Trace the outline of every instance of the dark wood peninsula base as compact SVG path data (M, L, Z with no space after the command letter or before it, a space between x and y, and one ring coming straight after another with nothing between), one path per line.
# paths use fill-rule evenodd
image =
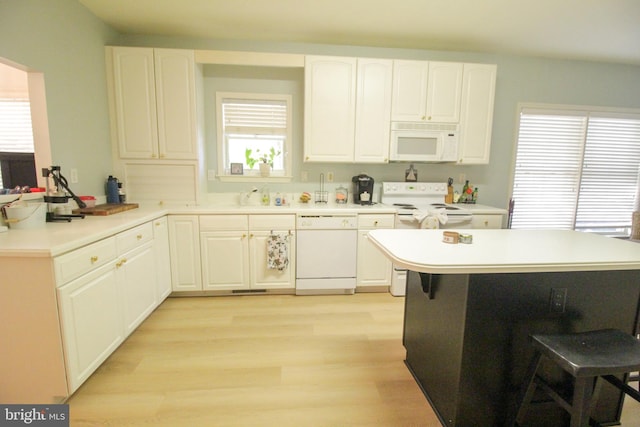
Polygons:
M439 274L408 272L403 343L406 349L406 363L444 426L502 426L509 410L513 407L515 397L533 353L527 337L532 333L551 333L576 332L604 328L616 328L632 334L636 329L640 296L640 271L634 270L599 271L463 274ZM605 425L617 425L622 409L622 393L608 384L604 385L593 417ZM567 414L552 402L539 404L539 410L532 410L528 418L528 426L568 426ZM570 378L550 363L544 371L550 381L570 387Z

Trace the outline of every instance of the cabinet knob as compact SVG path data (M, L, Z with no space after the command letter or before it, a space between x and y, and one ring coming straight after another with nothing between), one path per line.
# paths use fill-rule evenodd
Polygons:
M486 219L484 222L485 227L488 227L489 223L488 219L487 221Z
M426 118L426 116L422 116L421 119L421 120L425 120Z
M91 256L90 260L92 264L97 262L98 260L98 256Z
M374 221L374 226L376 226L377 228L378 224L378 221L376 221L378 220Z
M127 262L127 260L128 259L124 258L122 259L118 262L116 263L116 267L119 268Z
M136 236L137 240L141 240L143 237L143 235L139 234L137 235Z
M248 236L246 234L242 234L242 239L246 238Z

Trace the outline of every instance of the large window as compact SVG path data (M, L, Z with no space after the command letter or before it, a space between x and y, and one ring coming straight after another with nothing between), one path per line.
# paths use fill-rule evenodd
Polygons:
M611 236L629 236L633 212L637 203L640 157L640 112L568 108L553 106L521 106L512 194L514 205L511 228L556 229L571 229L593 232Z
M270 175L276 177L286 177L291 175L290 149L291 145L291 95L228 93L219 92L216 94L218 139L218 151L220 175L238 177L238 170L231 164L242 164L242 176L250 178L260 176L259 163L269 163L271 167Z

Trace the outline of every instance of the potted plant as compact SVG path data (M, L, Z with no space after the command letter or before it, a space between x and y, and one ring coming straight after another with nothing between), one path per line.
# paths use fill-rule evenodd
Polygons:
M276 156L280 155L281 151L280 150L276 151L275 147L270 147L269 151L265 153L260 154L260 149L256 149L255 152L256 157L252 156L254 155L252 148L247 148L245 151L245 160L248 167L252 170L256 163L259 163L260 172L261 176L266 177L270 175L270 171L273 166L273 161Z

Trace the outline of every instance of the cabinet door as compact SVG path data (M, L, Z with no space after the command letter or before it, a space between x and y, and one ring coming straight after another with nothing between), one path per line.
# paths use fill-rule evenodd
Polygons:
M154 49L155 67L155 85L157 104L159 158L180 159L197 159L197 124L195 76L195 61L193 51L178 49Z
M446 122L458 123L460 116L463 64L459 63L437 62L429 62L429 66L426 105L426 120L439 123Z
M122 321L120 297L117 286L115 263L110 263L58 289L58 301L62 327L69 392L73 393L100 365L118 346L124 340L124 330Z
M460 158L459 163L468 164L485 164L489 163L492 129L496 73L497 67L491 64L464 64L460 128Z
M355 142L354 161L369 163L387 163L389 158L390 124L393 62L389 60L373 59L358 59L357 66L357 88L355 130Z
M201 243L203 290L227 290L248 289L250 285L249 260L249 248L247 231L219 231L215 232L203 232L200 237Z
M155 268L156 274L156 295L157 303L160 304L171 292L172 287L171 283L170 248L168 230L168 221L166 217L162 217L153 221L154 248L156 264Z
M286 234L288 238L287 257L289 261L287 268L283 270L269 269L268 264L267 240L271 232L269 231L251 231L250 236L251 284L251 289L283 289L287 288L291 289L295 288L295 235L289 230L274 231L274 233L282 234Z
M427 61L413 61L395 60L393 63L393 91L391 116L393 121L421 121L426 119L426 98L429 68Z
M356 59L344 57L324 57L306 56L305 62L304 161L331 162L352 162L354 153L355 117L356 73Z
M129 335L156 307L156 276L152 273L156 268L153 243L150 242L119 257L116 266L118 267L117 276L122 293L125 334Z
M368 233L373 229L394 228L394 215L364 215L360 214L358 221L360 227L367 227L358 231L357 264L356 281L356 287L364 287L373 286L386 287L390 286L392 271L392 264L369 240Z
M183 215L172 215L168 217L170 250L172 290L177 292L184 291L197 291L202 289L200 257L199 225L197 216Z
M115 107L117 138L120 157L125 158L138 158L143 159L158 158L157 142L158 138L157 127L155 79L153 49L149 48L123 47L113 47L112 51L113 71L113 95Z

